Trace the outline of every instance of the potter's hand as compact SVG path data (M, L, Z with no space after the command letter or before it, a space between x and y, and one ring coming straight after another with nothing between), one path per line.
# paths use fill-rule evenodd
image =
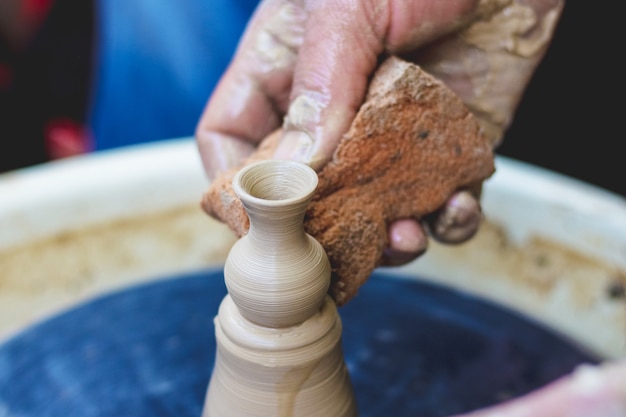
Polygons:
M196 136L202 160L209 176L238 165L266 135L282 125L285 131L275 157L300 160L319 170L331 157L341 137L347 130L364 98L369 79L383 53L397 54L418 64L444 81L457 93L480 120L484 130L495 145L510 122L520 96L550 40L563 0L376 0L264 0L260 4L242 39L235 57L211 97L198 126ZM425 251L427 243L425 225L435 238L450 243L466 241L475 233L482 218L476 193L456 193L433 219L396 221L390 228L390 245L386 259L387 264L405 263Z
M570 374L536 391L516 399L482 410L456 417L534 417L539 416L562 417L588 416L599 417L626 417L626 359L620 361L608 362L600 366L583 365Z

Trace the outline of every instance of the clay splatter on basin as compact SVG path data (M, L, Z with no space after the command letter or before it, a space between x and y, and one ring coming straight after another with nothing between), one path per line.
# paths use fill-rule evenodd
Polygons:
M30 328L0 346L0 415L32 417L152 417L156 416L197 417L201 414L205 391L211 374L215 352L213 320L225 292L222 270L208 270L142 285L98 298ZM441 417L488 405L523 394L569 372L580 363L597 363L598 359L541 326L488 302L436 285L375 273L354 299L340 310L344 326L343 340L345 355L357 395L361 417L406 416Z

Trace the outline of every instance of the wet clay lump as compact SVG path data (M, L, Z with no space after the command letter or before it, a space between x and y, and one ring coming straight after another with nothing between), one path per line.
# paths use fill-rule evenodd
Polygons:
M392 56L382 63L374 75L365 100L347 133L343 136L330 162L319 171L319 184L306 213L304 224L305 230L323 245L330 260L333 275L329 292L339 306L349 301L381 262L384 250L388 245L388 224L394 220L420 217L435 212L456 190L477 187L495 171L492 145L482 132L477 120L459 98L440 81L413 64ZM246 234L250 224L244 208L232 189L232 180L239 168L221 173L212 183L202 198L202 207L208 214L225 223L240 237ZM281 134L277 131L267 137L245 164L272 157Z

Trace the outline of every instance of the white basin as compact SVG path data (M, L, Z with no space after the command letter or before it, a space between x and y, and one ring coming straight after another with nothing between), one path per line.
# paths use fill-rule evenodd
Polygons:
M0 175L0 338L5 338L35 322L95 296L141 282L160 279L174 273L221 265L236 237L227 228L201 212L199 201L207 185L193 139L182 138L80 156ZM426 255L405 267L385 270L413 278L435 281L496 301L546 324L603 357L616 358L626 356L626 199L556 173L503 157L496 158L496 174L485 183L482 201L486 222L472 242L454 247L432 243Z

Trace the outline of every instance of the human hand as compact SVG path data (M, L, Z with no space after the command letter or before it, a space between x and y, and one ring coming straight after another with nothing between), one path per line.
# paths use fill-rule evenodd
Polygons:
M282 124L284 135L274 157L300 160L318 170L328 162L363 101L370 77L383 54L395 54L415 63L442 80L463 99L479 120L485 134L496 144L509 124L522 93L548 45L564 0L457 0L442 2L435 0L394 1L328 0L263 0L251 20L233 60L211 97L197 127L196 136L203 163L210 179L222 171L240 165L262 139ZM454 195L440 211L424 219L402 219L391 224L389 230L390 245L384 260L387 265L405 264L427 250L428 235L447 243L463 242L475 234L482 218L477 190L464 190Z
M596 417L626 417L626 360L610 361L600 365L583 365L577 368L574 372L559 379L538 390L504 403L457 417L532 417L539 416L562 417L591 416Z

